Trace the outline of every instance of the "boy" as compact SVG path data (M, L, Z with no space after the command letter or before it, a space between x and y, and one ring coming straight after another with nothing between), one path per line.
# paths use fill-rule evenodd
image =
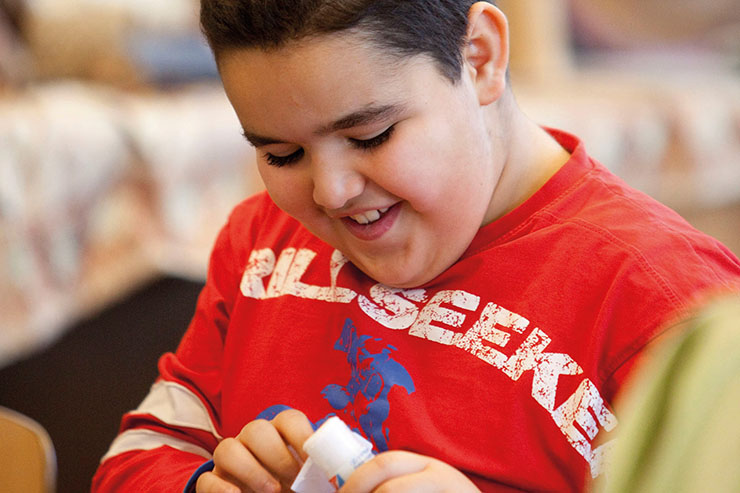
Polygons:
M99 491L172 491L186 486L189 491L287 491L305 458L301 445L319 423L336 414L371 442L379 455L352 474L343 491L579 491L599 472L610 445L606 438L618 424L609 404L643 348L705 296L740 286L740 261L716 241L694 230L674 213L627 186L587 156L577 138L530 122L518 109L507 83L508 38L506 17L491 3L465 0L201 0L201 22L217 60L224 87L248 139L258 150L258 166L267 191L237 206L215 243L206 284L191 324L176 354L162 356L160 377L138 409L124 416L121 432L103 459L92 488Z

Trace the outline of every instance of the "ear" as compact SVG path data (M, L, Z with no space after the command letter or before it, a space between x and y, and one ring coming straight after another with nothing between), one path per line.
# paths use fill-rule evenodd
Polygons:
M468 13L468 20L467 43L463 51L463 60L475 86L480 104L487 105L499 99L506 89L507 81L506 75L509 61L509 46L508 23L505 15L496 7L490 3L481 1L472 5Z

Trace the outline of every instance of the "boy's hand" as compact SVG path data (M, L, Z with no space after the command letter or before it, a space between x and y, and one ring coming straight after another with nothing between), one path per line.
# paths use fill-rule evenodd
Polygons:
M420 492L428 493L443 492L466 493L479 492L479 490L468 478L455 468L437 459L405 451L388 451L378 455L355 470L338 493L397 493Z
M223 439L214 451L214 471L201 475L196 484L196 492L201 493L230 492L267 492L274 493L290 491L290 486L306 458L302 448L303 442L314 432L310 422L302 412L290 409L280 413L270 421L264 420L256 420L246 424L237 437Z

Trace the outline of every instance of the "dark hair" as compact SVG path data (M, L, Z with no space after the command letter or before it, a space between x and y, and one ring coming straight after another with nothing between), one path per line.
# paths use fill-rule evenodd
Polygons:
M348 30L355 31L392 55L400 58L425 54L435 62L443 75L455 83L459 79L462 68L462 49L465 43L468 10L475 0L201 0L200 19L202 30L216 57L227 50L242 48L277 49L292 41Z

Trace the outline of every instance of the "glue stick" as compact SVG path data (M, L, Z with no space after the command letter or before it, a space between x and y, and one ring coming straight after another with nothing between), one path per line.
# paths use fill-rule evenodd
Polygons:
M340 418L333 416L326 420L304 443L303 449L309 456L326 474L330 482L337 488L341 487L356 468L373 457L372 447L371 443L351 431L348 427Z

